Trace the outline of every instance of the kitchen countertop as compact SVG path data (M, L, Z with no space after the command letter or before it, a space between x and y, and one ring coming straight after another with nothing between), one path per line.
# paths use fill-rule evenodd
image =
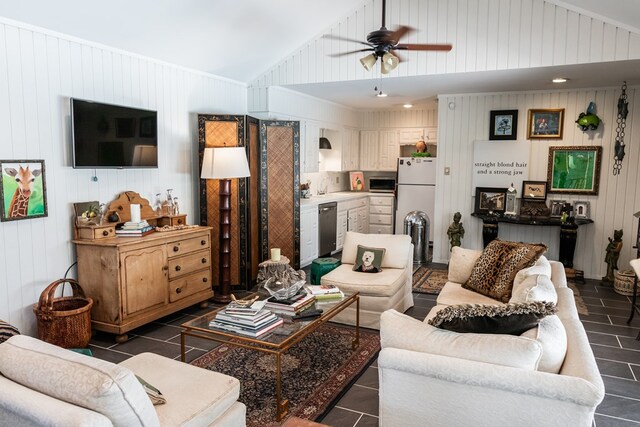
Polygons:
M320 196L314 195L308 199L300 198L300 204L301 208L309 206L317 206L320 204L331 202L338 202L352 200L365 197L374 196L393 197L393 193L374 193L359 191L360 192L350 191L344 191L340 192L335 192Z

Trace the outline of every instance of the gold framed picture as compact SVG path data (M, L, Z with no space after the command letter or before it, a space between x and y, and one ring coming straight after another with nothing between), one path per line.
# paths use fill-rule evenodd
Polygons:
M562 139L563 131L564 109L530 109L528 116L528 122L527 139Z

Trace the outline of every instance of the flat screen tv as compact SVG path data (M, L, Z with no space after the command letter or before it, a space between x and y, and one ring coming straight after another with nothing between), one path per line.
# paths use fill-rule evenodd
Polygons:
M71 107L73 150L73 168L157 168L157 112L153 111L81 100L71 98Z

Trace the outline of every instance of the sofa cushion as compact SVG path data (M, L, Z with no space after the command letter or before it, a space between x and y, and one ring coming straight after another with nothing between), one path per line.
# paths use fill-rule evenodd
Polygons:
M168 403L155 407L162 426L207 426L224 414L239 398L240 384L237 379L227 375L193 366L151 353L142 353L120 363L119 365L127 368L149 381L161 390Z
M349 293L360 292L361 295L382 296L388 297L396 294L409 278L410 270L393 268L386 268L377 274L368 274L353 271L351 265L343 264L342 265L321 277L321 285L336 285L343 293Z
M543 255L538 258L538 259L533 266L525 268L519 271L514 278L514 286L528 277L534 275L539 275L537 274L545 275L551 278L552 269L551 264L547 258Z
M456 305L464 303L471 304L484 304L503 305L504 303L483 295L474 291L463 288L461 284L452 282L447 282L441 291L437 298L437 303L444 305Z
M530 370L536 370L542 353L541 343L526 337L507 335L463 334L440 329L424 323L393 310L388 310L381 315L381 348L395 348L450 357Z
M474 266L470 278L463 286L467 288L503 302L508 302L511 295L511 290L516 274L522 269L533 265L536 261L547 249L546 245L540 244L519 243L500 240L496 239L488 244Z
M537 274L526 277L523 281L514 281L510 303L521 303L539 301L544 301L557 303L557 294L553 284L548 276L541 274Z
M382 271L382 264L385 254L386 248L377 248L358 245L356 259L353 268L354 271L369 273L377 273Z
M487 305L463 305L449 306L439 311L436 316L429 320L429 324L439 328L462 333L478 333L519 335L537 325L542 317L556 313L555 304L543 302L508 304L503 306Z
M405 268L409 262L412 255L410 250L411 242L410 236L406 235L376 234L363 234L350 231L346 233L341 260L344 263L353 265L356 261L357 251L357 246L359 245L382 248L386 248L386 253L382 263L382 268Z
M19 335L20 334L18 329L12 325L2 320L0 320L0 343L2 343L10 338L15 335Z
M565 358L567 350L567 338L566 331L561 321L557 315L552 315L544 318L539 322L538 326L523 333L521 336L534 339L540 343L542 347L542 356L538 368L539 371L547 372L556 374L559 373Z
M114 426L158 426L159 422L156 412L141 385L130 370L112 363L79 354L27 336L19 335L11 338L0 346L0 371L5 377L32 389L64 401L96 411L110 419Z
M474 266L478 259L482 254L482 250L472 250L456 246L452 248L448 271L448 280L451 282L463 284L468 280L472 272Z

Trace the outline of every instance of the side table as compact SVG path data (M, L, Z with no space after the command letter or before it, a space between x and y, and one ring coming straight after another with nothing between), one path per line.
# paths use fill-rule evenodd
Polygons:
M265 281L271 278L281 281L288 281L292 282L306 279L306 275L304 271L301 270L297 271L290 266L290 260L285 256L281 256L279 261L269 260L264 261L259 264L258 267L257 281L259 285L263 285Z

